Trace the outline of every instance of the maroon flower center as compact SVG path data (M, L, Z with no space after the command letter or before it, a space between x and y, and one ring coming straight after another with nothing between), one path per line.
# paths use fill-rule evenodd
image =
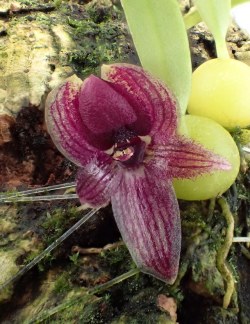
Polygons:
M114 150L112 154L113 159L120 162L123 166L130 167L135 167L143 161L145 151L146 143L133 131L123 127L116 132L114 136Z

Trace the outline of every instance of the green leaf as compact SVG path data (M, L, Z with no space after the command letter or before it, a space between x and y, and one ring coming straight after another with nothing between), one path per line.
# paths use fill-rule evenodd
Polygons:
M231 18L230 14L231 4L231 0L194 0L194 4L195 4L200 14L202 19L206 24L213 35L215 40L217 52L217 56L221 58L228 58L229 56L226 45L225 39Z
M237 5L245 3L245 2L249 2L249 0L232 0L232 7L236 6Z
M201 22L202 22L202 19L197 9L198 8L192 7L190 11L186 14L185 14L183 18L184 18L184 22L186 27L186 29L188 29L192 27ZM232 8L236 6L250 1L248 0L231 0L231 6Z
M185 27L184 23L177 0L121 0L131 34L140 60L143 67L164 82L175 94L179 102L182 113L184 114L186 110L191 87L191 72L192 74L189 46Z
M194 26L202 21L201 17L197 9L198 8L192 7L188 13L183 16L185 17L183 17L186 29L192 28Z

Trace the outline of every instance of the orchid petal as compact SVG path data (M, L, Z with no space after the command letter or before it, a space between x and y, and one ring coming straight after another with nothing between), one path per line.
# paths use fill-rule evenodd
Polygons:
M204 173L209 173L216 170L231 170L231 164L224 158L219 155L212 152L213 151L208 150L198 143L183 137L179 136L174 139L163 145L150 145L148 149L153 155L155 157L149 161L149 165L153 164L162 169L166 174L167 172L169 178L190 178L195 177Z
M78 109L79 108L78 97L79 91L82 84L82 80L74 76L72 76L64 81L64 83L57 88L50 92L47 98L45 110L45 117L48 130L55 144L61 153L78 166L83 166L94 154L96 155L99 153L87 143L85 139L85 135L81 116Z
M109 82L115 90L123 96L130 104L133 108L137 116L137 120L132 125L132 129L140 136L148 135L152 136L162 131L166 137L170 137L175 133L177 125L177 103L170 91L163 84L141 68L134 65L124 64L114 64L112 65L103 65L101 73L103 79Z
M133 109L124 97L118 92L113 89L108 82L102 80L92 75L83 82L79 96L79 108L85 128L85 135L88 141L97 148L104 149L111 148L114 132L120 128L130 124L136 120L136 116Z
M76 191L82 204L87 204L91 207L103 207L109 203L111 195L114 193L119 185L120 179L119 173L116 172L117 165L114 162L108 155L106 158L92 161L83 169L79 169L76 180Z
M141 271L154 276L170 284L174 282L177 276L179 261L181 242L181 228L178 204L170 181L162 178L155 177L152 170L142 169L124 172L119 186L119 190L113 195L111 199L114 216L122 237L130 252L135 262Z

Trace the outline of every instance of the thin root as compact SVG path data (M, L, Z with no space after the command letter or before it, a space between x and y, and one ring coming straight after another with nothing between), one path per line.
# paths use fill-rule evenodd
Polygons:
M227 202L225 198L219 197L218 202L222 210L223 215L225 218L227 225L227 230L225 239L224 243L218 251L217 256L217 267L223 278L225 285L225 294L223 298L223 308L227 309L231 301L232 296L234 292L235 288L234 278L231 272L226 263L226 259L228 255L230 249L233 242L234 226L234 219Z
M101 248L84 248L77 246L73 246L71 250L73 254L74 253L79 253L84 255L99 254L105 251L114 249L120 246L124 245L124 243L123 241L119 241L112 244L108 244Z

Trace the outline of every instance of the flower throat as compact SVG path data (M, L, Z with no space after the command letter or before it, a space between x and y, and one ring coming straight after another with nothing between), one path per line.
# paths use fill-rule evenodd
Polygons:
M133 131L127 128L123 127L115 132L114 139L114 150L112 156L113 159L120 162L123 166L128 167L134 167L139 165L143 161L145 150L146 143Z

